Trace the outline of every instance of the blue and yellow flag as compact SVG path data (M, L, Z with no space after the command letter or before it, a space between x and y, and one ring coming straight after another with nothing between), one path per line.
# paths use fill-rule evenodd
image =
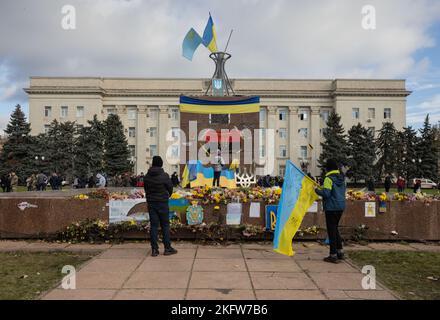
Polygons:
M199 34L192 28L191 28L184 39L182 46L183 56L192 62L193 56L195 52L199 46L203 41Z
M220 182L220 187L224 188L233 189L237 188L237 187L235 179L235 170L227 169L225 169L221 171Z
M318 198L314 190L318 185L311 178L306 175L290 161L287 161L286 170L280 202L277 214L274 242L274 251L288 256L293 256L294 252L292 246L292 240L300 226L307 211Z
M204 114L231 114L252 113L260 112L260 97L247 97L243 96L231 97L196 97L180 96L180 112Z
M205 28L203 36L203 45L209 49L213 53L218 51L217 47L216 38L216 34L215 27L212 18L210 14L208 22Z

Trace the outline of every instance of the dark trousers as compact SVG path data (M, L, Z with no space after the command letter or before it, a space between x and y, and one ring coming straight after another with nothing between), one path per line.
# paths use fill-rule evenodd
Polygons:
M150 221L150 235L151 247L154 249L159 249L158 242L158 229L160 224L162 232L163 238L163 242L166 249L171 247L170 235L169 216L169 207L168 202L149 202L148 206Z
M214 177L213 184L214 188L215 186L220 187L220 180L221 172L214 172Z
M342 240L339 231L338 226L339 228L339 222L341 218L343 211L326 211L325 213L327 229L330 245L330 255L336 255L338 251L338 250L342 250Z

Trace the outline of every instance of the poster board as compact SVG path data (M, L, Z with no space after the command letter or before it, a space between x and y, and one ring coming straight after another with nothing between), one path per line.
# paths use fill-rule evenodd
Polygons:
M147 205L145 199L128 199L124 200L109 200L109 223L118 223L126 221L134 220L140 222L145 221L149 221L149 216L148 211L142 208Z

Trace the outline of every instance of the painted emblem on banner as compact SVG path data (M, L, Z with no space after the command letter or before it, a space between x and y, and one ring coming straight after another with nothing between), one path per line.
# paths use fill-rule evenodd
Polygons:
M267 205L266 208L266 230L270 231L274 231L276 226L276 220L278 208L278 205Z
M387 211L387 205L386 201L380 201L379 204L379 213L386 213Z
M202 223L204 215L203 211L203 207L199 206L197 201L193 201L195 202L192 202L192 206L188 206L186 216L187 217L187 221L188 225L198 225Z

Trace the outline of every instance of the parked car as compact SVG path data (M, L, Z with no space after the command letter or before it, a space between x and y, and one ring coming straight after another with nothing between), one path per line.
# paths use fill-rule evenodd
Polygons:
M420 178L416 178L414 179L413 180L413 186L417 180L420 180L421 182L421 189L433 189L438 188L438 184L429 179Z

